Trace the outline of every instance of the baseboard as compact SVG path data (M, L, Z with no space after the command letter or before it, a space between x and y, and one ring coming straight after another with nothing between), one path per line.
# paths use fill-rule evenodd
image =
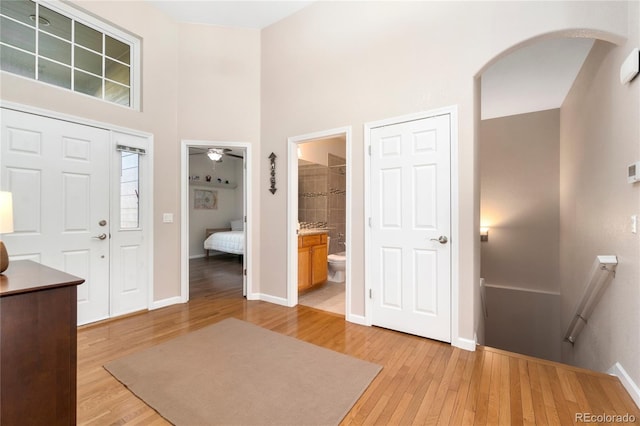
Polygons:
M607 372L612 375L618 377L624 387L630 395L638 407L640 407L640 388L631 378L626 371L619 362L616 362Z
M468 339L459 337L452 339L451 344L452 346L460 348L469 351L475 351L476 349L476 341L472 339Z
M247 300L255 301L256 300L261 300L260 297L260 293L248 293L246 296Z
M283 298L265 294L258 294L258 296L259 300L279 305L285 306L289 307L287 298Z
M369 326L372 325L367 322L367 318L365 316L357 315L349 313L346 317L346 321L357 324L367 326Z
M189 257L190 261L192 259L203 258L207 255L203 254L199 254L195 255L190 255Z
M173 297L156 301L153 301L150 307L149 306L149 310L153 310L177 304L183 303L182 298L179 296L175 296L177 297Z

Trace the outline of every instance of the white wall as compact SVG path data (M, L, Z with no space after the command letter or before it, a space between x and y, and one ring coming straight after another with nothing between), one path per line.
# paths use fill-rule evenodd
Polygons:
M286 167L278 167L278 191L274 196L268 191L269 163L265 153L275 152L281 159L286 158L287 137L353 125L354 178L353 283L352 305L346 308L354 314L364 315L364 225L356 223L363 215L363 123L452 104L459 105L460 171L460 298L455 332L467 339L474 339L477 297L470 296L476 292L479 273L477 170L475 141L477 113L475 77L494 60L525 41L557 32L586 36L597 35L616 42L625 37L630 2L318 2L262 31L209 27L201 25L176 24L145 1L82 1L74 3L143 39L142 90L142 111L137 112L3 73L0 77L2 99L150 132L155 135L154 219L154 299L174 298L180 294L180 234L179 142L183 139L251 142L256 163L246 165L257 171L252 184L255 191L251 216L254 220L253 291L280 298L286 298ZM175 213L174 224L162 223L162 213Z
M243 213L242 202L238 203L238 199L242 200L243 193L242 168L242 160L233 157L225 156L222 162L216 164L215 170L212 169L212 161L204 154L198 154L189 156L189 176L200 176L200 181L190 181L189 196L189 258L205 256L203 245L207 228L225 228L230 227L230 221L242 218ZM196 189L201 190L215 191L217 195L217 209L213 210L205 209L194 209L194 193ZM229 186L216 187L208 185L205 178L208 175L212 177L212 182L217 183L218 177L222 182L229 181Z
M353 211L352 302L346 312L356 315L365 315L364 214L363 176L364 170L363 124L372 121L457 104L459 113L459 238L460 252L458 272L461 296L457 308L460 315L453 319L453 335L473 341L477 322L475 294L479 278L479 201L476 190L477 180L475 134L475 77L496 58L525 41L554 32L588 35L594 33L580 29L592 29L602 36L616 34L627 25L627 3L587 2L318 2L262 31L262 115L261 144L264 152L273 152L282 159L286 154L288 137L349 125L353 126ZM263 246L261 292L286 299L287 199L286 188L281 184L282 190L271 196L266 185L261 186L261 210L264 217L270 217L269 227L262 227L261 240L269 243ZM263 155L261 180L268 181L268 160ZM278 180L283 183L287 180L286 169L278 168Z
M630 216L640 214L640 185L626 183L627 164L640 159L640 78L624 86L619 83L619 67L632 48L640 46L640 3L632 1L629 5L629 42L620 47L597 42L586 61L561 109L561 231L562 323L564 332L583 293L589 270L597 255L616 255L619 261L615 277L606 290L573 347L569 343L563 346L563 361L599 371L605 371L619 361L636 385L640 385L640 235L631 233ZM640 393L636 393L636 402L640 405Z
M154 300L172 299L180 294L180 161L179 148L181 139L199 139L225 141L242 141L254 144L254 159L260 158L259 137L260 123L260 31L254 30L220 28L176 23L145 1L76 1L72 3L142 38L142 111L135 111L5 73L0 73L0 99L24 104L152 133L154 137L154 280ZM255 258L259 260L260 246L260 223L256 219L254 241ZM258 281L260 261L255 261L252 273L254 284ZM174 213L174 223L162 223L162 213ZM253 217L259 218L259 197L253 203ZM254 187L258 188L259 173L255 173ZM260 167L257 162L250 167Z

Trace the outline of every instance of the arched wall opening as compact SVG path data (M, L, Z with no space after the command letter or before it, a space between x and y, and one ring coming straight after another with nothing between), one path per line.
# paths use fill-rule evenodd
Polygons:
M629 52L640 40L637 22L629 30L629 36L585 29L575 29L552 32L529 38L497 54L482 66L474 78L474 135L476 191L475 196L480 204L482 191L479 184L484 164L482 160L481 77L490 67L518 49L552 38L567 37L593 38L595 42L564 103L558 108L560 173L559 172L560 270L561 287L557 295L560 309L557 333L560 339L562 361L583 367L622 375L637 383L639 375L632 359L637 359L639 345L625 345L620 324L624 323L624 312L636 309L628 299L639 292L628 285L638 277L638 261L628 263L629 271L625 277L618 276L619 281L603 295L599 310L594 313L592 328L584 332L581 342L572 345L561 343L565 330L580 296L594 253L618 255L625 253L637 256L639 249L630 247L624 243L631 231L625 223L625 214L637 213L638 191L616 177L626 155L630 163L638 154L637 143L624 142L630 138L637 141L640 131L637 120L629 119L640 110L638 84L621 85L617 77L620 64ZM481 303L487 294L479 294L477 315L478 343L483 343L486 307ZM474 219L481 225L481 213L479 204ZM631 328L637 334L639 321L635 320ZM593 180L585 170L588 166L592 169ZM620 232L610 232L613 226L619 226ZM635 371L628 375L623 365ZM615 330L608 336L606 329ZM638 395L631 392L636 402ZM475 258L480 258L480 248Z

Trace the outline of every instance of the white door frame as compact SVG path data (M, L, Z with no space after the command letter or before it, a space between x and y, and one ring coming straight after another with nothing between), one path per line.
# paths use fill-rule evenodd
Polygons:
M189 299L189 183L188 179L189 169L189 147L214 147L244 149L245 153L244 166L244 213L246 217L245 230L246 240L244 260L244 267L246 271L246 299L252 299L253 295L252 278L253 264L252 245L252 219L251 215L252 209L252 165L251 144L246 142L189 140L181 140L181 171L180 175L181 195L181 256L181 279L180 302L185 304Z
M367 225L372 211L370 191L371 187L370 171L371 167L370 148L370 134L372 129L379 127L392 125L448 114L451 119L451 145L450 149L451 167L451 236L450 240L451 246L451 345L470 350L474 350L459 337L459 169L458 146L458 120L457 105L447 107L366 123L364 125L364 192L365 202L363 223L367 224L365 228L365 294L368 295L371 288L371 277L373 272L371 262L371 228ZM365 296L365 321L366 325L372 325L372 299Z
M118 132L146 138L149 143L146 155L148 160L141 177L147 184L147 194L144 198L143 216L141 219L146 226L144 235L147 245L147 263L148 267L147 274L148 280L147 287L148 285L147 309L153 309L154 303L154 224L153 220L154 192L154 171L153 167L154 149L154 138L153 134L98 121L22 104L0 100L0 107L26 113L38 115L53 119L60 120L82 125L100 128L112 132ZM110 173L113 173L112 166L110 163Z
M351 125L339 128L291 137L288 138L288 190L287 213L287 272L287 306L292 307L298 305L298 239L297 228L298 206L298 145L313 140L344 136L346 143L346 186L347 190L346 205L346 226L345 230L346 252L345 291L345 320L353 322L351 308L351 268L352 258L351 254L352 246L352 173L352 130Z

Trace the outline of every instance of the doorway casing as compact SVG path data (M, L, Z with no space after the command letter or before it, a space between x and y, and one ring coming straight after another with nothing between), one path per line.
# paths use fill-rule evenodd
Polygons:
M342 127L288 138L288 177L287 226L287 306L292 307L298 305L298 235L297 231L298 211L298 145L316 140L337 137L344 137L346 146L346 186L347 190L346 207L346 224L345 231L346 253L345 288L345 317L347 321L360 323L359 316L351 315L351 254L352 246L351 242L352 218L352 196L351 192L352 184L352 130L351 126Z
M248 300L258 299L253 293L252 280L252 222L251 218L252 202L251 144L247 142L213 141L191 140L181 140L181 172L180 176L181 194L181 243L180 256L181 272L180 303L186 303L189 299L189 200L189 183L188 179L189 169L189 147L211 147L243 149L245 153L243 162L244 186L244 195L245 241L244 272L245 294Z

